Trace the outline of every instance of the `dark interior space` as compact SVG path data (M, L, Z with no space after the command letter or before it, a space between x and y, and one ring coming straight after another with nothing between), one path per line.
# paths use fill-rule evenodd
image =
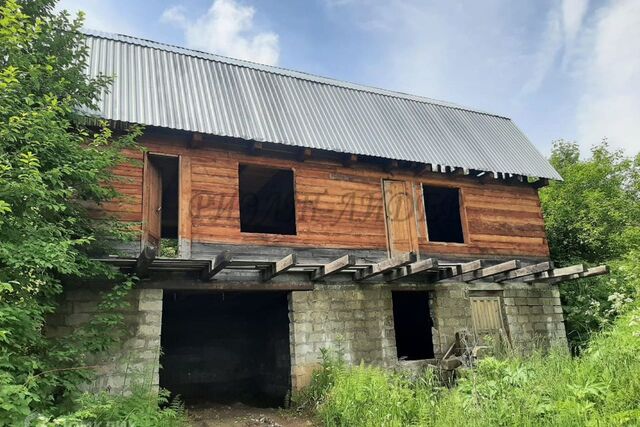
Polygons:
M160 172L162 185L161 220L161 233L162 239L178 239L178 216L179 172L179 158L173 156L149 155L149 159Z
M429 310L429 296L428 292L407 291L394 291L392 294L394 325L396 340L397 355L400 360L416 360L429 359L434 357L432 334L432 321Z
M241 232L248 232L292 235L296 235L294 189L293 170L268 168L251 165L239 165L239 185Z
M438 242L443 242L464 243L460 212L459 190L455 188L450 188L423 186L424 199L429 241Z
M163 353L161 357L160 386L181 397L187 404L228 403L240 402L254 406L272 407L285 405L290 386L290 367L289 326L287 292L208 292L165 291L164 299L161 342Z

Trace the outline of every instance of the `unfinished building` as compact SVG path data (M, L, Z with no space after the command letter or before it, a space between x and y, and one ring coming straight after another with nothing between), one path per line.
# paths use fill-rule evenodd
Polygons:
M117 167L122 197L101 207L106 215L141 225L140 239L123 245L101 260L144 278L131 296L131 308L127 313L130 336L106 361L94 386L124 391L140 378L179 393L188 401L243 401L273 405L282 404L289 392L307 385L323 348L340 348L348 362L394 367L414 361L442 358L457 337L472 341L490 335L523 350L535 344L567 346L557 282L605 273L604 267L573 266L554 269L549 253L537 189L560 176L508 118L439 101L324 78L118 35L87 33L90 52L89 73L116 75L112 90L102 98L98 114L116 128L133 122L147 127L139 142L145 151L126 151L132 162ZM56 328L70 330L94 310L100 286L76 285L68 288Z

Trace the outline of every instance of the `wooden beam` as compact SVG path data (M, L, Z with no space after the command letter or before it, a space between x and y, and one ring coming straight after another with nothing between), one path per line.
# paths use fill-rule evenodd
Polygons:
M486 264L484 260L477 260L474 261L455 266L453 267L457 267L450 276L442 278L438 280L455 279L460 277L466 274L474 272L483 268Z
M199 133L192 133L191 138L188 142L189 149L190 148L192 148L196 149L202 147L204 141L204 137L203 134Z
M149 269L153 261L156 257L157 253L157 247L145 245L138 257L134 269L134 274L140 278L147 277L149 273Z
M344 256L324 265L312 272L311 276L311 280L314 281L320 280L328 276L339 272L356 264L356 259L354 255L346 255Z
M266 281L270 280L274 277L285 272L296 265L296 254L290 254L280 260L275 262L262 272L261 277L262 281Z
M349 167L358 160L358 156L355 154L345 154L342 158L342 162L343 166L348 167Z
M263 145L262 142L252 141L249 144L248 150L248 154L253 155L258 155L261 150L263 149Z
M453 167L446 173L449 175L453 176L457 176L464 175L464 168L460 167L457 167L453 168Z
M557 283L569 281L582 278L586 278L609 274L610 270L608 266L604 265L595 267L589 268L585 271L581 273L572 274L572 275L554 279L548 281L549 284L557 284Z
M424 174L424 173L431 172L433 169L431 164L424 164L426 165L422 165L415 173L415 176L420 176Z
M564 278L571 275L585 272L586 268L583 264L578 264L569 267L553 269L543 272L534 274L523 279L523 281L528 282L545 281L549 279L560 278Z
M416 262L417 258L416 254L413 252L409 252L388 259L368 267L357 272L354 276L354 281L359 281L381 274L383 274L393 269L403 267L408 264Z
M515 270L505 273L492 279L494 282L498 283L509 280L513 280L533 274L547 271L547 270L555 268L553 262L544 262L528 266Z
M387 160L384 165L383 170L388 173L392 171L392 169L397 168L399 164L397 160Z
M205 281L209 281L213 279L213 277L223 269L228 266L232 259L231 255L228 251L224 251L216 256L212 261L211 259L210 265L206 269L202 271L201 276L201 280Z
M430 258L424 260L418 261L401 268L393 270L385 274L385 280L389 282L403 278L408 277L415 274L427 271L439 271L438 263L437 259Z
M533 188L538 189L549 185L549 179L547 178L541 178L536 181L535 181L531 184Z
M308 159L311 158L312 152L311 148L302 148L298 151L297 156L297 160L301 162L303 162Z
M513 260L505 262L499 264L481 269L471 273L463 274L462 279L464 281L469 281L469 282L483 279L499 274L509 272L509 271L518 269L522 266L519 260Z

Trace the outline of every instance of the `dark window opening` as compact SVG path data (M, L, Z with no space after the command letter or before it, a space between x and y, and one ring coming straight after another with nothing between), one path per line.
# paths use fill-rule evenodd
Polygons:
M239 402L251 405L267 407L283 406L290 390L290 365L288 299L286 292L191 292L165 291L163 301L163 313L161 337L162 353L161 357L160 386L169 390L189 405Z
M240 208L241 232L248 232L292 235L296 235L294 186L293 171L281 169L268 168L251 165L239 165L239 186Z
M396 346L398 359L403 360L416 360L429 359L434 357L432 337L432 321L429 308L429 292L400 291L394 291L392 294L394 325L396 341Z
M179 157L156 155L149 155L149 159L158 170L161 178L161 188L162 192L161 201L161 235L162 239L178 239L178 228L179 174Z
M429 242L443 242L464 243L464 239L460 211L459 189L450 188L423 186L423 191Z

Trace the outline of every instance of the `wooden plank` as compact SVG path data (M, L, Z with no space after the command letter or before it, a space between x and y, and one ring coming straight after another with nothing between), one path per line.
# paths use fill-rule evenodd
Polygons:
M509 272L509 271L518 269L522 266L519 260L511 260L493 266L487 267L477 271L470 273L465 274L462 276L462 280L471 282L472 281L484 279L498 274Z
M206 281L212 280L214 276L227 266L232 260L232 256L228 251L224 251L218 255L212 260L210 264L201 274L201 280Z
M403 267L408 264L416 262L417 258L415 253L411 252L402 254L372 265L367 268L361 270L354 275L354 280L359 281L381 274L383 274L393 269Z
M245 291L249 292L254 291L306 291L313 290L314 286L312 282L274 282L246 281L234 281L218 280L205 282L183 278L177 279L172 279L148 281L143 282L139 285L141 288L154 289L177 290L210 291Z
M583 264L579 264L567 267L548 270L549 271L534 274L523 279L523 281L528 282L545 281L548 279L560 278L564 278L571 275L585 272L586 268Z
M393 270L385 274L385 280L389 282L403 278L409 277L409 276L423 272L430 271L439 271L438 260L434 258L430 258L424 260L418 261L401 268Z
M608 266L604 265L595 267L589 268L585 271L581 273L571 274L573 275L558 278L549 280L548 283L551 284L555 284L582 278L586 278L609 274L610 270Z
M142 250L137 259L135 264L134 271L135 275L141 278L148 276L150 267L156 257L157 253L157 248L153 246L145 246Z
M462 275L472 273L481 269L485 266L485 260L477 260L470 262L466 263L453 267L459 267L448 277L444 277L439 280L460 278Z
M356 259L354 255L346 255L322 266L314 271L311 275L311 280L313 281L320 280L328 276L339 272L356 264Z
M554 268L553 262L544 262L528 266L515 270L505 273L492 279L494 282L498 283L509 280L513 280L533 274L547 271Z
M295 266L296 262L296 254L291 254L275 262L270 266L262 272L261 277L263 281L267 281L278 275L283 273Z
M179 246L178 253L181 258L187 259L191 258L191 238L192 230L191 205L192 199L191 180L192 176L191 171L191 158L188 156L181 156L179 162L179 216L178 220L179 230ZM193 136L199 135L201 141L203 136L197 133Z

